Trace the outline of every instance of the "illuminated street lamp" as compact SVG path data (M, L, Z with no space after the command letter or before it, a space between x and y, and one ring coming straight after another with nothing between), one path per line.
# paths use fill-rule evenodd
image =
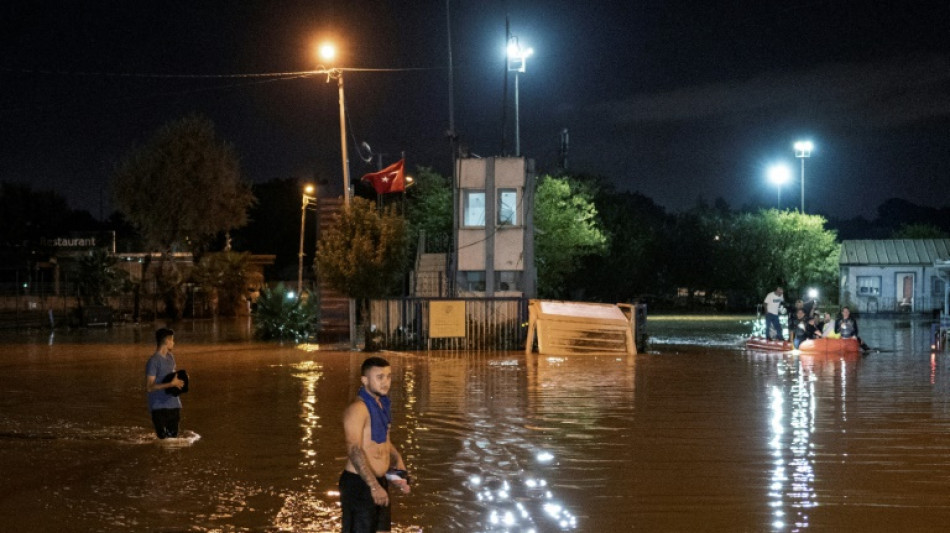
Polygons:
M323 67L327 75L327 82L334 78L338 81L341 149L342 164L343 170L344 200L344 206L349 207L351 194L346 135L346 123L343 72L339 67L329 68ZM322 43L318 50L320 58L327 64L331 64L336 57L336 47L331 43ZM349 335L352 343L356 342L356 310L354 298L349 298Z
M788 182L791 176L791 172L789 168L786 164L782 163L771 166L768 170L768 179L777 186L777 205L778 209L781 209L781 187Z
M346 136L346 129L345 106L343 72L340 68L323 68L327 75L327 82L335 78L338 82L340 123L341 145L341 152L343 172L344 196L344 205L348 206L350 202L350 181L348 159ZM330 43L324 43L319 46L318 51L319 56L325 63L331 63L336 57L336 49L334 45Z
M311 184L307 184L302 195L301 219L299 245L298 264L297 295L302 295L302 289L303 265L304 251L305 219L307 207L312 203L316 203L316 197L313 195L315 191L315 187Z
M794 143L795 157L801 159L801 213L805 214L805 195L804 191L805 177L805 158L809 158L814 147L813 143L810 141L799 141Z
M514 91L515 107L515 155L520 157L520 124L519 101L519 74L526 72L526 64L527 58L533 54L533 48L522 48L516 36L510 36L507 47L508 65L508 71L515 73Z

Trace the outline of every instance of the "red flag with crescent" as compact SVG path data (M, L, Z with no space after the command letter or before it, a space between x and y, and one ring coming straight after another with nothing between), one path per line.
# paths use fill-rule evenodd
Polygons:
M360 180L370 182L377 194L384 194L405 191L404 158L399 161L377 172L364 175Z

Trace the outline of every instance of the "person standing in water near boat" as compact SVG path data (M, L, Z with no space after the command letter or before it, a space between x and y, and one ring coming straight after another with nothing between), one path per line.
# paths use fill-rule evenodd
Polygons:
M785 341L779 317L780 310L785 306L783 295L783 288L780 286L766 296L764 302L766 306L766 313L765 317L766 323L766 336L767 340L774 340Z
M342 532L347 533L363 533L391 530L391 517L388 487L390 482L405 494L410 493L409 480L403 458L390 440L391 410L388 394L391 386L392 374L389 362L379 357L370 357L364 361L361 367L361 387L356 400L348 406L344 413L343 421L347 454L347 461L339 482L342 517Z
M156 434L159 439L174 438L178 436L182 404L178 395L169 394L167 390L175 388L182 390L186 385L176 372L174 356L171 351L175 346L173 329L161 328L155 332L156 342L156 352L151 356L146 365L146 387L148 404ZM175 373L168 382L163 382L164 378Z

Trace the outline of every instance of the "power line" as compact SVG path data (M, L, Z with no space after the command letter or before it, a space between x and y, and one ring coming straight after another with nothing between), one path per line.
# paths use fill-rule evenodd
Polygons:
M42 69L22 69L0 68L1 72L38 75L88 77L112 77L150 79L208 79L263 78L291 78L330 74L334 72L403 72L422 71L445 70L444 67L383 68L369 68L346 67L328 69L324 68L316 70L287 72L265 73L211 74L180 74L158 73L133 73L94 71L73 71Z

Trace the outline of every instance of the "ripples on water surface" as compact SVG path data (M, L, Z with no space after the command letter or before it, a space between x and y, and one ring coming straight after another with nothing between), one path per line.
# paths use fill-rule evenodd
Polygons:
M651 319L649 351L634 357L526 357L521 353L384 353L393 364L394 441L399 445L415 479L412 495L394 497L395 531L877 531L944 530L950 515L950 385L948 353L930 354L927 323L862 320L864 341L882 351L863 357L814 356L749 352L738 347L747 327L738 320L667 320ZM247 325L195 323L177 327L176 358L191 376L191 392L184 396L183 428L192 432L194 443L160 444L152 436L143 391L145 362L152 349L152 327L121 327L111 331L0 334L0 521L6 531L330 531L339 529L336 484L344 459L341 412L355 394L363 354L247 341Z

